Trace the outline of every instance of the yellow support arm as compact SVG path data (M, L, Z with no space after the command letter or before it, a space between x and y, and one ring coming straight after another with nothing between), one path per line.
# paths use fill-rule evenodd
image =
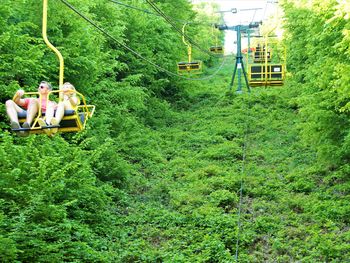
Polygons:
M185 45L187 46L188 50L188 62L191 63L192 61L192 48L190 43L186 42L185 37L185 28L187 24L188 23L185 23L182 28L182 33L183 31L182 38L182 39Z
M43 38L46 44L50 49L54 51L59 59L60 66L59 69L59 86L60 88L63 84L64 72L64 62L63 57L59 51L51 44L47 37L47 14L48 4L48 0L43 0L43 13L42 28L42 32Z

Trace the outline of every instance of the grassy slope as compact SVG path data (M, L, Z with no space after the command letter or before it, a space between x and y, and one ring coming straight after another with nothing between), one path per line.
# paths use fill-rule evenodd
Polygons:
M336 260L341 261L349 257L349 232L343 219L347 212L339 215L337 206L344 211L349 211L348 206L344 201L338 200L335 191L329 191L329 185L324 184L322 171L313 162L314 154L300 143L296 126L297 118L295 111L288 103L288 88L256 88L249 94L227 96L226 92L232 65L226 67L217 77L207 81L189 83L190 99L186 109L177 111L174 115L173 125L157 132L158 147L163 157L162 161L149 165L147 182L137 190L138 194L134 201L130 203L126 214L120 217L118 230L119 236L120 261L127 262L234 262L236 250L239 195L241 178L243 181L242 230L240 234L239 257L240 262L288 262L300 260L308 262Z

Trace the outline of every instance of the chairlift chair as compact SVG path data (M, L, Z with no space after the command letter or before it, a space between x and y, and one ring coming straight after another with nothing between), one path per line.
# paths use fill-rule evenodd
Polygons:
M53 126L41 127L38 122L39 118L45 118L45 113L41 113L41 103L40 94L37 92L27 92L23 95L30 96L36 95L39 100L39 111L36 117L35 117L31 126L29 129L24 128L16 129L12 130L16 132L25 131L29 131L29 134L39 134L44 133L44 129L49 128L58 128L58 132L77 132L85 129L88 120L93 116L95 109L95 105L87 105L85 98L81 93L75 92L78 96L81 102L81 104L77 106L77 110L65 110L64 116L60 122L59 126ZM26 112L18 113L18 119L21 127L26 120ZM50 91L49 96L54 93L58 93L62 90L55 91Z
M64 116L60 123L59 127L55 126L57 127L59 132L75 132L83 130L86 126L87 121L93 116L95 109L95 105L87 105L85 98L81 93L75 92L80 99L81 103L76 110L65 111ZM63 84L64 68L64 61L63 57L57 48L54 47L50 42L47 37L47 20L48 0L43 0L42 30L43 39L46 44L57 56L59 60L59 85L61 88ZM39 118L44 118L45 114L41 112L41 95L37 92L27 92L23 95L30 96L36 96L39 100L39 108L37 116L35 117L31 126L28 130L27 128L14 129L12 130L18 132L25 131L29 131L29 134L38 134L43 133L45 128L53 128L53 126L41 127L38 122ZM19 122L21 126L26 120L26 112L23 112L18 115ZM59 90L55 91L50 91L48 95L49 96L55 93L62 92ZM12 99L15 100L15 97Z
M266 48L265 46L261 47L262 46L258 45L255 50L253 54L254 56L254 63L264 63L266 59L267 62L271 62L271 51Z
M251 87L266 86L282 86L284 83L286 71L285 60L286 62L286 57L285 48L283 56L279 56L280 51L278 49L278 42L272 41L266 36L263 43L257 44L256 49L248 61L248 82ZM276 55L272 58L272 51L274 51Z
M183 42L187 47L188 61L184 61L180 62L177 63L177 70L178 74L182 75L187 74L201 74L203 69L202 62L203 61L192 61L192 47L190 43L186 42L185 37L185 25L186 27L187 23L185 23L182 29L183 34L182 37Z
M215 54L222 54L224 53L224 49L223 46L219 45L218 44L218 33L215 33L214 30L215 29L217 30L218 25L213 25L211 32L213 37L214 37L215 41L215 45L214 45L209 48L210 52L214 53Z
M284 81L285 76L284 65L282 64L253 64L255 65L250 65L248 74L249 78L249 85L253 87L262 86L282 86Z
M178 72L179 74L186 73L198 74L202 73L202 62L200 61L193 61L189 62L179 62L177 65Z
M217 54L223 54L224 52L224 48L221 46L211 46L210 48L210 52Z

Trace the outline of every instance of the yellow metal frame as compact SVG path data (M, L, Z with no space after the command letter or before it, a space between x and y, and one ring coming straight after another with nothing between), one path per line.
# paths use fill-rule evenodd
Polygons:
M194 62L189 62L191 63L185 62L179 62L177 65L177 70L178 74L190 73L193 74L201 74L203 69L202 68L202 62L200 61L196 61Z
M272 55L272 51L265 48L265 51L263 46L263 50L259 51L254 51L253 54L254 63L265 63L265 61L270 62L271 62Z
M192 59L192 45L190 43L186 42L185 35L185 28L187 24L188 23L185 23L182 28L182 39L183 43L187 46L188 58L188 63L191 63Z
M282 86L285 78L285 72L284 65L282 64L270 64L266 65L262 64L255 64L253 65L249 65L248 69L249 81L249 85L253 87L260 86ZM253 72L252 68L259 68L259 72ZM273 69L277 69L275 68L281 69L278 71L273 71Z
M224 52L224 50L222 46L211 46L210 48L210 52L217 54L223 54Z

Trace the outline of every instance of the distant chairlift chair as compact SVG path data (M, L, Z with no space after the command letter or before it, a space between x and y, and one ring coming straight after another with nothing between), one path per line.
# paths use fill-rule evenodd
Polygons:
M267 51L265 46L263 48L259 45L258 45L255 50L254 55L254 63L264 63L267 59L267 62L271 62L271 51L268 50ZM266 53L267 52L267 55Z
M284 63L278 63L280 59L275 59L276 63L271 63L272 59L271 50L268 49L267 36L263 48L259 44L256 48L255 52L253 52L253 64L248 65L248 72L249 84L251 87L266 86L281 86L284 84L285 74L285 53L284 56Z
M187 47L188 55L188 61L186 62L178 62L177 64L177 68L178 74L182 75L187 74L201 74L202 72L202 61L192 61L192 47L190 43L186 42L185 37L185 27L187 23L185 23L182 29L183 35L182 34L182 39L184 43Z
M224 53L224 49L223 46L218 45L218 37L217 33L214 32L214 30L216 27L217 26L213 26L212 29L212 34L215 39L215 45L211 46L209 50L211 50L209 51L215 54L222 54Z
M222 46L211 46L210 48L210 52L217 54L223 54L224 52L224 50Z
M284 81L285 72L284 71L284 65L282 64L253 64L255 65L250 65L249 70L249 85L253 87L262 86L282 86Z

